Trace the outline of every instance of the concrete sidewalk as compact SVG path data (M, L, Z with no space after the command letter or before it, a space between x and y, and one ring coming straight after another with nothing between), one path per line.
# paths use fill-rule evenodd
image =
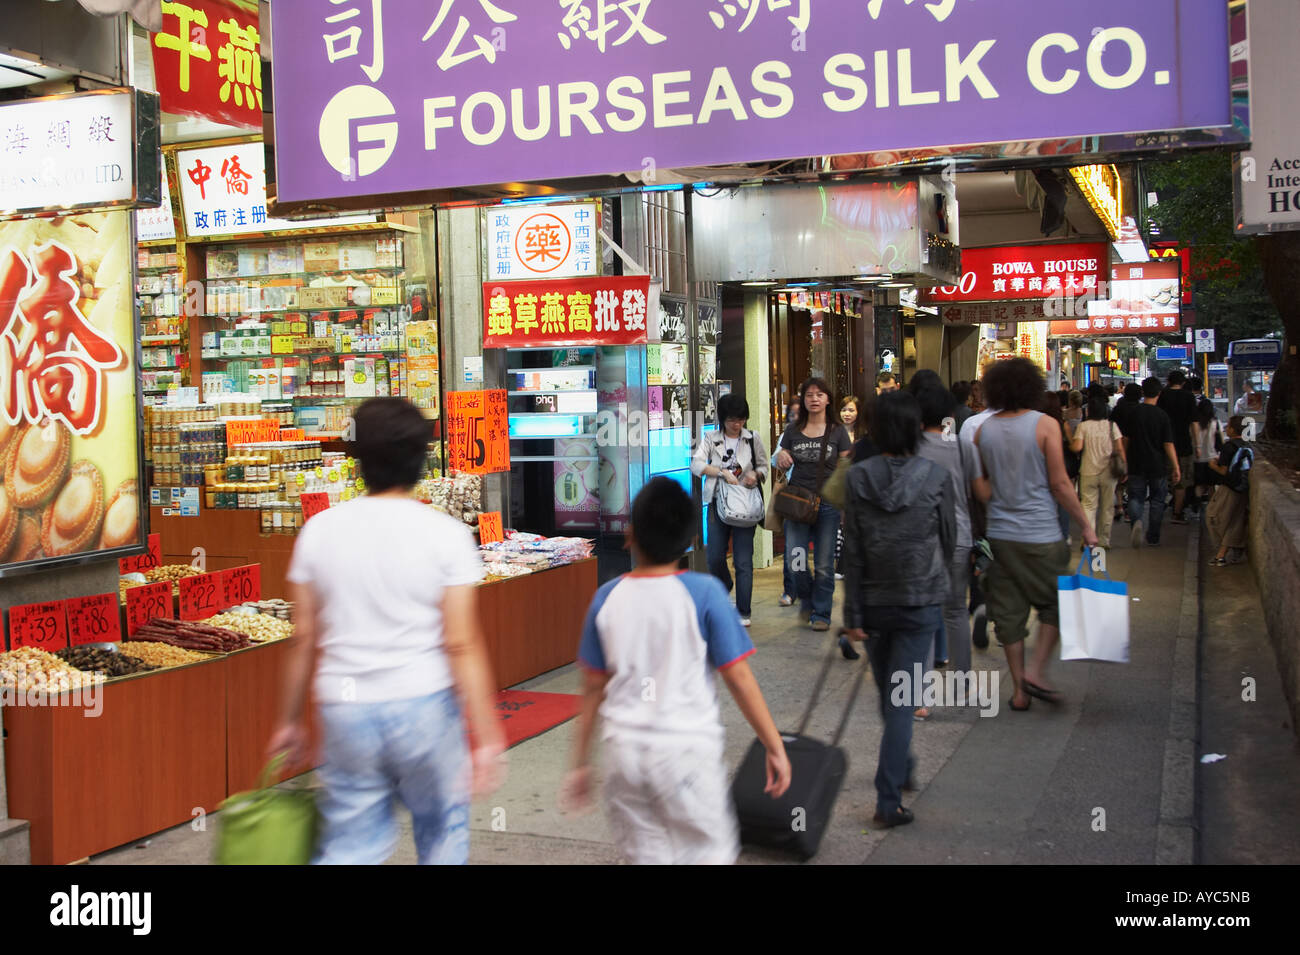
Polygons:
M1056 708L1037 700L1026 714L1009 710L1010 682L1001 650L974 651L974 666L999 673L1001 690L998 715L982 719L976 710L936 709L931 720L915 724L914 747L920 791L904 799L916 812L915 824L883 832L871 828L880 722L875 687L864 687L843 741L851 766L816 864L988 862L1136 863L1193 862L1195 743L1195 528L1165 525L1163 547L1132 552L1122 523L1116 525L1111 576L1130 583L1133 658L1128 665L1056 663L1052 672L1065 701ZM484 864L613 863L619 859L602 814L568 817L554 807L575 727L572 721L510 750L510 777L498 794L474 806L471 862ZM831 640L810 630L795 608L779 608L780 565L756 574L753 636L759 652L750 660L780 728L794 729ZM181 825L136 847L124 847L94 858L92 864L204 863L212 857L213 819L203 833ZM810 731L830 737L860 666L837 658ZM754 736L723 689L728 765L735 768ZM581 677L572 666L528 682L523 689L577 693ZM392 864L414 863L409 820L402 811L399 842ZM746 850L743 863L790 863L787 857ZM1294 812L1294 786L1287 792L1260 792L1258 802L1289 798ZM1231 792L1216 813L1235 812L1240 796ZM307 785L308 776L285 785Z

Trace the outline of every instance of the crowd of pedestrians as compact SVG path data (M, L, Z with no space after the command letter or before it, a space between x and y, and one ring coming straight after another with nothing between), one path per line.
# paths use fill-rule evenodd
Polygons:
M917 371L904 385L885 372L866 402L852 395L837 402L827 381L814 377L801 384L771 458L742 395L724 395L717 404L720 427L698 445L691 464L707 503L707 575L678 572L697 530L695 504L677 482L663 477L649 481L633 503L629 543L637 570L600 587L588 611L578 651L586 682L562 805L580 811L593 801L591 754L600 728L606 811L621 851L633 862L732 862L740 851L712 671L717 671L755 732L761 791L777 799L792 786L792 764L749 665L755 528L777 515L784 538L784 608L796 604L813 631L830 631L837 578L844 586L840 651L851 660L865 642L882 717L874 822L888 828L913 821L902 794L913 787L913 723L930 715L916 695L897 693L896 676L945 669L970 674L981 633L972 631L971 609L982 600L1015 684L1008 705L1015 713L1062 701L1048 674L1059 636L1057 581L1072 562L1072 528L1084 548L1110 548L1117 505L1126 497L1132 547L1159 546L1167 502L1178 524L1204 505L1217 566L1244 560L1252 454L1242 414L1220 426L1212 405L1181 372L1115 390L1048 392L1037 365L1014 357L992 364L981 381L946 385L934 371ZM393 848L395 797L410 807L421 862L464 862L468 854L468 797L500 783L503 739L490 707L491 676L473 605L478 556L463 527L411 502L409 495L421 468L429 428L417 410L401 399L375 399L358 409L356 448L371 495L315 518L298 539L290 574L298 609L298 635L272 751L297 753L306 743L305 704L313 688L326 755L317 862L378 862ZM1032 656L1026 650L1032 613L1039 624Z

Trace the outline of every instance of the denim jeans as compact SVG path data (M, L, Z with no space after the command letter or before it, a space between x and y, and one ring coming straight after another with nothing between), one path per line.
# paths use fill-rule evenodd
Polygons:
M323 734L325 764L318 771L326 789L320 803L321 835L314 864L381 864L392 854L398 835L392 806L395 795L411 810L419 864L467 864L469 847L469 759L463 722L455 690L450 688L433 695L391 702L326 704L318 707Z
M726 524L718 517L716 507L709 509L707 551L709 572L720 580L730 594L733 586L733 580L727 564L727 547L730 540L735 570L736 607L741 617L750 617L753 579L753 548L755 532L755 527L741 528Z
M869 636L866 646L879 695L884 729L879 751L878 769L875 779L878 814L887 815L900 808L902 789L912 768L911 745L914 711L920 704L918 697L923 687L914 686L915 667L924 665L935 634L943 623L942 604L918 607L869 607ZM898 682L905 677L905 685Z
M1130 522L1142 520L1142 503L1148 501L1148 516L1145 528L1146 543L1158 545L1160 538L1161 524L1165 508L1168 485L1167 476L1153 477L1134 473L1129 475L1128 484L1128 515Z
M811 525L789 520L785 520L785 561L797 590L792 596L800 600L806 609L811 604L811 619L830 623L835 583L834 574L834 560L836 537L840 524L840 512L823 502L815 523ZM811 565L816 573L809 574L810 563L809 550L810 544L813 551Z

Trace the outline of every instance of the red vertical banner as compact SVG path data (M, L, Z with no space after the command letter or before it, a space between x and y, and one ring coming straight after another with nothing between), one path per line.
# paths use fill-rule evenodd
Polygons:
M71 599L64 601L70 646L101 642L121 642L121 616L118 596L115 592Z
M510 467L507 393L503 390L490 391L448 392L446 398L448 465L450 469L471 474L484 474L508 471Z
M9 648L31 647L53 653L67 646L67 624L63 601L11 606L9 613Z
M321 492L312 492L300 494L300 502L303 514L304 523L317 514L330 508L329 494Z
M257 10L221 0L185 0L163 4L162 29L152 36L151 48L156 84L163 112L202 117L224 125L261 130L262 118L261 38Z

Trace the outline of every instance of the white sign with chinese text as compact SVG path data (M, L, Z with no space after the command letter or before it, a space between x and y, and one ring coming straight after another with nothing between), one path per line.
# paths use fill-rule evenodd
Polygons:
M1216 349L1216 337L1214 329L1197 329L1195 332L1195 351L1197 354L1204 353L1214 353Z
M165 240L174 240L176 236L169 185L165 170L160 170L161 186L160 191L161 203L155 208L138 209L136 213L137 241L142 242Z
M136 147L132 117L133 91L116 91L17 102L0 106L0 216L27 211L81 207L99 207L131 202L135 199L134 166Z
M490 280L506 280L533 278L564 278L597 275L597 203L589 203L541 206L531 205L494 207L487 210L487 240Z
M267 203L263 145L260 141L247 143L182 150L176 154L182 213L186 232L190 238L221 235L235 235L375 222L375 216L356 216L306 220L287 220L268 217L266 209Z

